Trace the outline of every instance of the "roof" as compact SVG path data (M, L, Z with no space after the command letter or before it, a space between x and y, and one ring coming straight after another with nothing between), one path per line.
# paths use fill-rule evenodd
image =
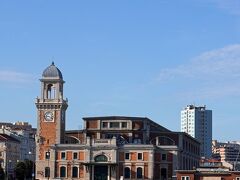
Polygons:
M121 116L102 116L98 117L83 117L83 120L150 120L149 118L145 117L137 117Z
M152 125L157 127L164 131L171 132L170 130L164 127L150 119L146 117L138 117L122 116L102 116L100 117L83 117L83 120L88 120L86 121L93 120L131 120L142 121L146 120L147 121L151 123L149 124L153 124Z
M52 64L46 68L43 72L42 77L45 78L56 78L63 79L62 73L61 72L54 64L54 62L52 62Z
M0 134L0 142L8 141L12 141L20 143L20 141L6 134Z

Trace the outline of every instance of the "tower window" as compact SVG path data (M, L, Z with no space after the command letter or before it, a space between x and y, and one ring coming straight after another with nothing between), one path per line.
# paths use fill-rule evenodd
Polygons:
M51 84L50 83L47 87L47 98L50 99L55 99L56 91L55 87Z

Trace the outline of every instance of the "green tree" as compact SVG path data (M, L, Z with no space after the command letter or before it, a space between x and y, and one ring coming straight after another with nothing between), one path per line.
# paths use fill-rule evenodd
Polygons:
M19 180L24 180L25 179L26 169L26 164L23 162L18 162L16 165L15 169L16 179Z
M27 179L31 179L32 178L33 166L33 162L31 160L25 159L24 162L26 166L25 176Z
M0 180L4 180L5 178L5 174L3 169L0 165Z

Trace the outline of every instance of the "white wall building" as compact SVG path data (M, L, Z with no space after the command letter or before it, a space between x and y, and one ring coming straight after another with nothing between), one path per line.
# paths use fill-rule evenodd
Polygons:
M206 157L206 158L211 157L212 145L212 110L208 110L207 111L206 106L201 106L187 105L187 107L182 110L181 113L181 131L187 133L198 140L201 144L201 150L200 148L201 156Z

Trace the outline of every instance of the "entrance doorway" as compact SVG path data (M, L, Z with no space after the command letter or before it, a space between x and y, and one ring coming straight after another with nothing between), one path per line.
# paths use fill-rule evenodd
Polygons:
M98 165L96 166L94 166L94 180L107 180L108 178L108 166L104 165L106 166L102 165L104 166Z

